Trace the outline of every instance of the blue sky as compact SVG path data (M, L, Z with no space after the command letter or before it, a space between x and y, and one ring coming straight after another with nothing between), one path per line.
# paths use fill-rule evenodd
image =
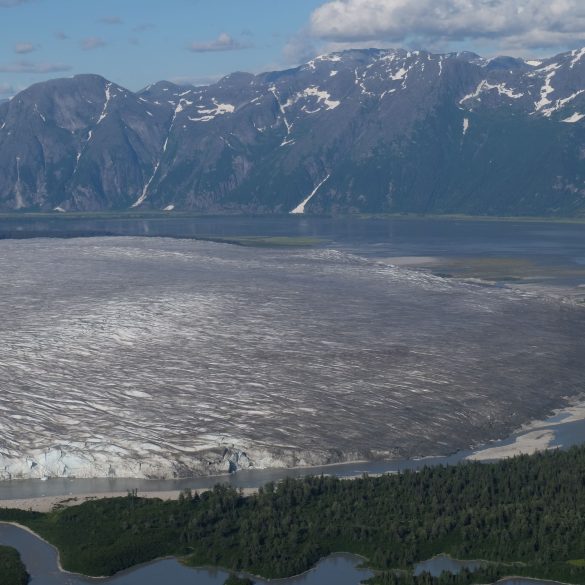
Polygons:
M35 82L80 73L97 73L133 90L162 79L199 83L209 82L235 70L257 72L294 66L319 52L365 46L419 48L441 51L467 49L489 56L498 53L528 56L550 54L585 45L585 0L197 0L38 0L0 0L0 97L7 97Z
M321 3L317 0L297 0L289 3L276 0L216 0L205 2L196 0L102 0L95 2L88 0L33 0L12 6L0 7L0 85L20 88L43 79L85 72L98 73L133 90L160 79L189 79L198 82L240 69L256 71L284 66L283 48L290 36L305 26L311 10ZM199 53L187 49L194 44ZM40 72L30 71L35 65ZM225 46L228 36L232 43Z

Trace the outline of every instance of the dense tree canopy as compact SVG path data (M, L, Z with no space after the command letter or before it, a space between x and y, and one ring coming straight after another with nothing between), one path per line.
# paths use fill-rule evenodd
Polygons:
M179 501L165 502L140 498L133 494L125 498L93 501L46 515L0 509L0 519L17 521L33 529L60 548L65 568L93 575L111 574L132 565L166 555L182 555L193 565L215 565L272 578L299 574L333 551L344 551L364 555L374 567L386 571L377 582L393 584L397 576L388 569L411 569L416 562L445 551L458 559L475 558L493 561L503 574L526 574L585 584L585 447L527 456L492 464L468 463L450 467L431 467L415 472L347 480L322 476L265 485L256 496L244 497L233 488L217 485L212 491L199 494L186 493ZM430 585L410 575L408 585Z
M17 551L10 547L0 546L0 585L25 585L29 582L29 577Z

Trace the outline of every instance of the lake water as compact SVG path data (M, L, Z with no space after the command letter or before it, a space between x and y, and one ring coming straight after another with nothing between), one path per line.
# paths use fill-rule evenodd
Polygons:
M84 585L99 583L111 585L162 585L169 583L176 585L222 585L230 573L219 569L197 569L186 567L175 559L165 559L146 564L118 574L113 577L99 580L63 572L58 565L58 555L56 549L31 533L14 525L0 523L0 544L15 547L19 552L31 577L30 585ZM372 571L359 567L364 560L352 555L342 554L334 554L318 563L316 567L302 575L288 579L268 580L254 578L256 585L358 585L373 575ZM420 563L415 567L414 574L418 575L425 571L437 577L444 571L456 573L465 567L473 571L481 566L481 561L460 561L444 555L439 555L431 559ZM546 585L552 582L521 578L498 580L499 585Z
M214 569L195 569L186 567L174 559L165 559L144 565L119 574L111 578L98 580L63 572L58 568L58 557L56 549L29 532L12 525L0 523L0 544L12 546L19 551L31 577L30 585L85 585L98 582L114 585L162 585L168 583L175 585L222 585L229 575L226 571ZM324 559L312 570L298 577L268 581L262 579L254 578L257 585L322 585L326 584L345 585L357 585L374 574L370 570L356 568L363 560L351 555L337 554Z
M279 236L320 238L325 246L373 257L423 257L524 259L547 271L532 274L534 280L550 280L552 274L555 281L566 284L585 283L585 224L538 222L423 219L368 219L277 216L263 217L224 217L175 218L171 216L161 219L72 219L61 217L50 219L20 218L0 219L0 237L28 237L40 234L44 235L107 234L154 237L158 236L196 238L231 238L243 236Z
M437 577L446 571L457 575L462 569L466 568L472 572L482 567L482 561L464 561L452 558L446 555L437 555L437 556L417 564L414 569L414 575L419 575L425 572L429 573L433 576Z
M424 572L430 573L433 577L438 577L445 571L450 573L457 574L465 568L471 571L475 571L485 565L486 561L468 560L469 561L454 559L447 555L437 555L437 556L417 564L414 569L414 574L419 575ZM518 577L510 577L496 581L500 585L559 585L558 583L551 581L533 579Z

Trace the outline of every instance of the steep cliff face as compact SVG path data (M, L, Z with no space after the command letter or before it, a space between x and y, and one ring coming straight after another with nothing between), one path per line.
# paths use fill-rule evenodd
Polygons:
M0 207L4 210L186 209L202 211L291 212L399 212L509 214L576 214L585 210L585 50L575 51L537 62L504 57L488 60L471 53L441 54L374 49L349 51L322 56L296 69L257 75L235 73L210 86L197 88L161 82L135 94L97 76L86 75L34 85L0 107Z
M83 75L70 79L60 79L32 86L18 95L0 109L0 169L0 192L2 196L2 207L6 209L77 209L84 210L128 207L141 191L145 180L166 136L169 115L167 109L141 101L136 95L98 76Z

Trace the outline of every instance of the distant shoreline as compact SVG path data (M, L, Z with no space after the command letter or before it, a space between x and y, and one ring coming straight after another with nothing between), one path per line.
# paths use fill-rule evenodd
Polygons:
M75 495L65 495L45 496L10 500L0 500L0 508L46 513L50 512L56 507L60 508L75 507L90 501L118 498L128 496L128 492L100 492L91 494ZM143 491L137 490L137 497L147 499L178 500L180 495L186 490L150 491ZM245 497L258 493L258 488L242 488L241 491ZM192 492L200 494L211 490L213 488L204 488L200 489L193 489Z
M75 219L90 220L129 220L152 219L215 219L242 218L272 218L280 220L287 217L291 222L306 219L352 219L363 220L367 219L378 220L446 220L500 222L553 223L585 224L585 216L509 216L458 214L422 214L414 212L402 213L369 213L315 214L265 213L205 213L189 211L168 211L156 210L139 212L122 210L123 211L106 211L84 212L80 211L64 212L0 212L0 221L7 220L32 220L45 219L70 221Z

